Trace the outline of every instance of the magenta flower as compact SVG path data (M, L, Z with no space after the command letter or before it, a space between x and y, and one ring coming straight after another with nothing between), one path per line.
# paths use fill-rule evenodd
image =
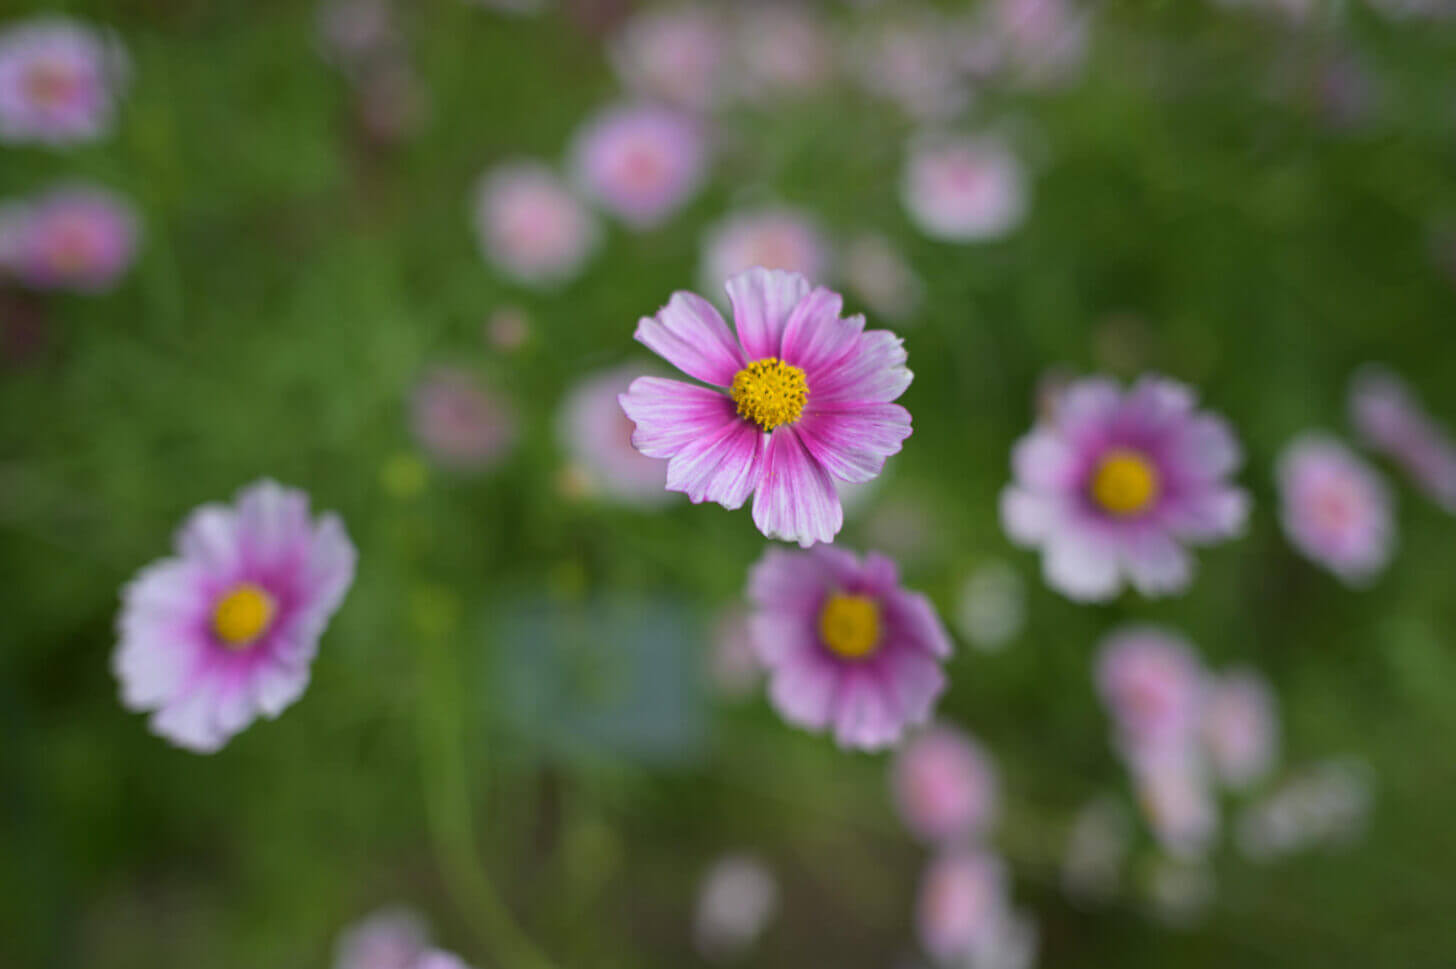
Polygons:
M959 729L944 724L935 726L911 739L897 754L892 770L891 787L901 819L913 834L927 842L945 842L977 835L989 828L997 812L998 784L994 766L989 756L976 741Z
M575 468L583 474L591 489L619 502L646 507L656 507L674 499L675 495L666 489L666 468L662 462L646 456L632 446L634 425L616 403L619 396L628 390L634 376L640 375L642 368L629 365L586 376L570 391L563 402L558 422L559 436Z
M1204 681L1203 667L1193 647L1176 634L1156 627L1136 626L1117 629L1099 647L1095 675L1098 692L1116 728L1119 750L1131 763L1182 758L1185 752L1195 748L1203 701Z
M902 200L913 223L929 237L950 242L973 242L1001 237L1016 228L1025 217L1029 192L1023 168L1007 144L993 137L923 135L911 145L901 188Z
M737 338L711 304L695 294L679 291L655 317L640 320L635 338L707 387L654 377L639 377L618 401L637 426L632 442L644 455L669 461L667 488L686 493L694 503L710 500L735 510L754 494L753 520L764 535L805 545L832 541L844 519L834 481L863 482L875 477L912 431L909 412L894 402L912 381L901 340L888 330L864 331L864 317L841 318L842 297L795 274L754 268L729 280L726 287L734 312Z
M69 289L84 292L100 292L111 288L130 267L135 257L139 232L138 221L132 206L119 196L99 188L79 184L56 187L32 201L11 204L0 211L0 268L14 275L21 283L36 289Z
M116 104L128 74L128 60L118 44L72 21L58 17L41 17L20 24L0 33L0 142L38 142L57 145L93 140L106 134L113 124Z
M1357 373L1350 388L1350 412L1359 435L1366 445L1387 455L1401 466L1431 498L1447 511L1456 514L1456 444L1448 429L1436 423L1400 378L1384 368L1369 366Z
M180 746L203 754L216 751L260 715L273 719L299 698L305 688L320 637L353 581L356 553L339 518L330 513L312 522L307 495L265 479L240 491L234 507L211 503L195 510L175 536L176 555L147 566L122 591L119 638L111 666L121 684L122 702L129 710L152 711L151 730Z
M334 969L412 969L419 958L427 949L429 933L422 919L415 913L407 909L391 907L374 913L346 929L335 944Z
M547 167L537 162L519 161L501 164L483 176L477 188L474 216L481 249L486 259L516 281L532 286L549 287L574 279L597 247L601 233L593 215L558 176Z
M638 230L656 227L682 207L700 188L706 171L708 154L706 137L701 123L674 110L650 105L625 105L610 108L589 120L574 140L571 166L575 180L590 197L632 227Z
M814 283L822 283L828 275L830 259L829 245L810 215L795 208L777 206L742 211L732 214L708 229L704 236L701 278L707 288L755 267L798 273Z
M769 699L788 722L812 730L832 730L840 746L873 750L894 743L907 728L925 722L946 683L940 664L951 654L951 642L928 598L900 588L896 564L876 552L862 559L837 547L822 546L803 553L772 547L749 573L748 596L753 609L749 625L757 653L770 674Z
M610 46L611 63L627 88L642 96L697 111L708 109L723 98L725 91L728 40L724 26L709 6L689 5L668 9L645 10L632 17L613 38Z
M1041 549L1047 583L1075 600L1106 600L1118 594L1125 578L1145 596L1178 593L1191 582L1194 562L1182 543L1207 543L1234 536L1242 530L1249 506L1246 494L1225 480L1243 461L1239 445L1226 423L1215 415L1197 411L1193 391L1165 378L1144 377L1125 393L1108 379L1085 379L1072 384L1058 398L1054 413L1018 442L1012 456L1015 480L1001 495L1001 518L1012 541Z
M917 901L917 924L919 937L924 950L941 964L972 965L971 956L986 948L1009 915L1009 890L1004 865L999 858L984 852L960 849L941 856L932 861L923 874Z
M1396 539L1391 498L1380 475L1338 441L1323 434L1306 433L1288 444L1278 460L1277 475L1281 497L1281 523L1289 540L1304 555L1335 573L1348 584L1359 586L1370 583L1388 564Z
M1279 718L1276 699L1266 679L1252 669L1237 669L1223 674L1209 683L1202 706L1201 735L1209 766L1223 784L1236 789L1246 788L1266 775L1273 766L1278 754L1279 738Z
M508 455L517 438L518 421L509 403L489 392L467 371L450 367L438 367L425 376L416 387L411 398L411 426L418 441L441 465L464 470L484 470L496 465Z

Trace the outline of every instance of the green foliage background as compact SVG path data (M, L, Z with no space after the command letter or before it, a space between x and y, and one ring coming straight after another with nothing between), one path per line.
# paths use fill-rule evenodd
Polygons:
M906 122L843 87L810 102L736 111L710 188L663 229L639 236L615 228L589 271L559 293L539 296L498 280L479 258L466 211L473 179L494 160L522 154L558 159L577 122L618 95L596 35L566 12L515 21L451 0L404 4L412 53L433 98L433 124L394 151L367 148L351 124L347 85L316 54L311 4L97 1L64 9L120 31L135 61L135 81L115 137L69 153L0 149L0 196L25 195L60 177L89 177L131 195L144 213L147 239L136 271L112 295L45 299L46 349L0 376L0 966L229 969L325 966L338 928L393 899L425 910L443 942L488 969L476 875L486 869L532 936L565 967L695 966L688 933L695 880L719 852L748 847L769 860L784 881L784 907L752 965L888 967L912 951L912 893L924 856L895 823L884 789L885 758L848 754L784 726L761 700L708 703L697 733L666 759L556 748L501 715L502 630L523 602L544 603L564 627L589 621L594 602L672 618L665 648L705 656L710 616L740 595L745 571L765 547L746 514L683 504L649 515L559 497L555 406L578 375L640 354L629 339L636 319L694 281L702 229L740 203L780 199L810 208L836 237L873 227L897 240L928 286L922 310L903 327L917 379L905 397L917 427L879 499L919 510L931 539L906 559L907 578L948 611L961 576L988 557L1008 557L1030 582L1029 627L1003 655L958 649L942 713L981 736L997 755L1009 801L997 842L1015 866L1018 897L1040 917L1044 966L1445 966L1456 958L1456 833L1454 520L1401 485L1399 557L1371 590L1354 593L1293 554L1278 532L1271 462L1284 441L1308 426L1343 431L1346 379L1362 361L1383 360L1407 375L1435 413L1456 422L1447 226L1456 216L1456 34L1450 26L1387 25L1351 3L1343 30L1298 32L1199 3L1101 3L1087 79L1062 93L983 93L964 126L1010 123L1037 173L1031 218L1006 241L957 248L915 235L896 199ZM1122 619L1165 621L1186 631L1214 667L1246 660L1272 677L1284 708L1287 762L1358 753L1375 767L1376 807L1368 837L1352 848L1255 868L1222 849L1217 903L1201 928L1170 933L1127 903L1087 914L1059 896L1055 866L1070 814L1087 796L1122 783L1088 679L1096 638ZM358 582L325 638L308 694L277 722L257 724L212 758L172 750L120 707L108 665L119 586L161 554L185 512L265 474L302 488L343 515L361 552ZM1154 368L1192 382L1242 433L1256 508L1247 538L1200 554L1201 575L1187 596L1078 608L1041 586L1034 557L1009 549L995 517L1010 445L1029 426L1035 381L1051 365L1129 375ZM510 463L479 478L432 470L422 494L401 499L381 483L386 465L414 449L403 418L406 394L425 367L450 360L473 368L516 399L526 430ZM1373 77L1379 102L1363 125L1332 127L1319 112L1317 69L1352 48ZM534 338L513 355L489 349L480 334L488 312L509 303L529 312ZM850 524L840 541L864 548L865 525ZM611 676L609 641L591 667Z

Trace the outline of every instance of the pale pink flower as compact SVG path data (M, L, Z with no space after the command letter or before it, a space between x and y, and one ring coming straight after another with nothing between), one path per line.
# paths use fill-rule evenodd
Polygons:
M732 78L739 94L754 98L770 96L780 98L819 90L829 81L834 68L834 44L824 25L809 7L782 3L744 5L734 27L734 70Z
M1305 433L1289 443L1278 458L1277 475L1281 499L1281 525L1292 544L1309 559L1326 567L1351 586L1367 585L1388 565L1396 540L1391 497L1380 475L1337 440L1321 433Z
M1275 697L1266 679L1251 669L1236 669L1216 677L1208 684L1202 706L1201 734L1209 766L1224 785L1240 789L1246 788L1267 774L1277 760L1279 741L1279 721Z
M1006 917L1008 904L1005 869L999 858L981 851L957 850L932 860L922 877L917 903L917 926L922 946L934 959L949 964L967 960L975 950L987 945Z
M450 467L469 470L484 470L505 459L517 439L517 420L510 403L489 392L468 372L452 367L438 367L426 375L415 388L411 398L411 425L417 440L440 463Z
M478 185L475 203L475 225L483 254L487 260L516 281L533 286L555 286L576 277L600 242L600 231L594 216L572 193L564 181L543 164L519 161L503 163L486 174Z
M1401 378L1383 367L1368 366L1361 369L1351 382L1349 406L1353 422L1363 443L1396 461L1427 495L1445 510L1456 515L1456 443L1448 429L1435 421Z
M922 11L870 26L854 38L846 50L846 68L870 94L889 101L911 118L922 121L943 121L952 117L970 102L970 93L960 70L957 38L944 18L929 12Z
M1118 749L1131 764L1154 760L1180 759L1196 745L1204 694L1204 677L1202 665L1190 644L1172 632L1149 626L1129 626L1113 631L1099 647L1095 673L1097 689L1116 729Z
M1042 86L1064 83L1079 73L1086 59L1088 44L1088 15L1075 0L993 0L989 7L989 29L996 38L1004 63L1018 80L1029 85Z
M667 467L663 462L645 456L631 445L635 426L617 403L618 396L627 392L634 378L641 375L643 367L626 365L588 375L573 387L563 402L558 420L559 437L574 466L584 472L592 490L622 503L647 507L661 506L677 497L666 489Z
M14 24L0 33L0 142L37 142L55 146L93 140L106 135L113 127L117 105L130 72L126 54L115 40L61 16L41 16Z
M699 886L693 929L695 945L701 955L713 961L724 961L741 955L755 943L773 917L778 907L778 885L771 871L757 859L744 855L729 855L718 860L704 876Z
M425 952L413 963L410 969L473 969L465 961L455 954L442 950L434 949Z
M428 946L428 931L422 919L411 910L395 907L376 912L345 930L340 936L335 947L333 969L412 969Z
M738 211L710 228L704 235L702 277L705 288L715 289L722 280L730 279L754 267L798 273L814 283L824 283L829 273L829 245L812 217L802 210L783 206Z
M320 637L353 582L356 552L339 518L331 513L311 521L306 494L263 480L240 491L234 506L207 504L195 510L175 536L175 555L147 566L124 588L112 669L121 684L123 706L135 711L153 711L150 728L176 745L201 753L215 752L260 715L273 719L299 698L306 687Z
M954 136L933 134L921 136L911 143L901 186L901 199L912 222L925 234L936 239L953 242L972 242L999 238L1016 229L1025 217L1028 204L1029 187L1023 166L1006 142L993 136Z
M1195 751L1185 755L1173 755L1143 762L1136 768L1135 777L1138 801L1155 839L1167 854L1181 860L1196 860L1206 856L1218 834L1220 820L1217 802L1207 776Z
M899 321L912 316L918 308L923 297L924 285L897 249L883 235L866 233L856 237L845 250L843 275L851 292L863 301L874 314Z
M902 821L913 834L928 842L944 842L983 834L995 820L998 804L998 783L993 763L980 744L962 731L946 724L939 724L915 736L898 751L892 767L891 788Z
M571 166L574 180L590 198L633 228L640 230L656 227L682 208L700 189L707 170L708 150L706 133L700 121L672 109L646 104L613 106L589 119L574 138Z
M135 258L140 233L138 217L129 201L107 190L84 184L56 186L33 200L10 204L0 211L0 270L8 271L26 286L38 289L69 289L84 292L100 292L112 288L131 266Z
M689 5L672 8L645 9L632 17L612 39L610 46L611 62L624 84L636 94L700 111L712 107L725 96L728 42L724 25L712 8L705 5Z

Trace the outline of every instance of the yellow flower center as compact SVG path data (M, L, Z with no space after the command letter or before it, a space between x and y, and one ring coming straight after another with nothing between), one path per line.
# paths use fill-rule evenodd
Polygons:
M878 604L874 599L862 595L836 594L830 596L822 608L819 619L820 639L829 650L846 659L863 659L873 654L879 645L881 631Z
M765 431L771 431L776 427L794 422L800 417L808 396L808 389L803 370L783 362L774 357L760 359L737 372L731 385L730 394L739 415L758 424Z
M249 646L268 628L275 611L275 604L271 596L261 588L251 583L241 583L233 588L218 602L213 615L213 630L228 648L240 650Z
M1160 482L1157 470L1144 454L1130 449L1115 449L1108 452L1099 463L1091 481L1091 496L1101 508L1117 516L1131 516L1145 510L1159 494Z

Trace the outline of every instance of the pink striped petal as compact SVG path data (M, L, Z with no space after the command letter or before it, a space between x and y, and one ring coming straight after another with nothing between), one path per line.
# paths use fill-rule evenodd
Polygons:
M668 490L684 492L695 503L714 501L729 509L740 508L758 484L762 471L767 437L753 424L735 416L713 433L702 436L683 447L669 462L666 486Z
M812 729L821 729L829 723L840 675L832 664L813 651L805 651L787 660L775 670L770 686L770 695L774 706L788 723Z
M806 548L817 542L831 542L842 526L843 512L832 479L806 449L792 428L784 427L774 431L770 437L762 475L753 506L753 518L762 533L768 537L797 542Z
M272 565L281 563L297 550L300 537L309 534L309 500L303 492L287 488L272 480L264 479L249 486L239 494L237 502L237 531L248 561L253 564Z
M729 421L737 419L735 407L728 397L714 390L675 380L653 377L642 377L633 381L627 392L619 395L618 401L624 412L636 425L631 442L644 455L654 458L671 458L691 442L717 430Z
M811 377L847 354L861 334L865 324L863 316L841 319L843 300L838 294L820 286L798 303L784 328L780 355L785 361L801 368Z
M889 402L899 397L911 383L914 375L904 366L907 356L901 339L890 331L874 330L862 333L853 348L832 366L808 375L811 401L820 406L850 401L873 402Z
M934 656L943 658L952 655L951 641L930 600L922 593L897 590L885 596L882 601L886 609L887 619L906 639L925 652Z
M850 482L867 482L882 472L886 458L900 451L903 442L911 433L910 413L900 405L887 403L845 403L834 409L811 407L795 427L809 453L835 478Z
M685 373L707 383L725 387L731 384L734 376L746 363L742 351L729 328L715 308L699 295L678 291L654 318L644 318L639 321L635 338Z
M797 273L755 267L740 273L727 281L725 285L732 307L739 338L751 361L780 356L784 331L794 309L810 292L810 284L805 277Z
M882 685L869 675L857 673L846 673L841 678L838 692L834 699L833 714L836 740L841 747L870 750L886 746L897 738L901 730L901 721Z

